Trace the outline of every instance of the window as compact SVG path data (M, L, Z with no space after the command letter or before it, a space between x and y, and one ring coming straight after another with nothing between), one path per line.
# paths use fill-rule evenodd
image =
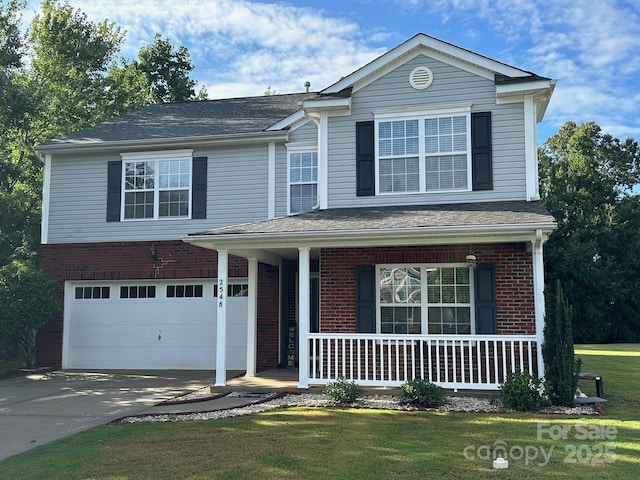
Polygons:
M419 191L420 184L419 163L419 135L418 120L380 122L378 126L378 146L380 181L380 193L403 192Z
M288 156L289 162L289 173L288 177L289 187L289 213L292 214L304 212L312 210L317 204L317 150L308 149L294 150L290 148Z
M120 299L135 299L156 298L156 287L152 285L147 286L120 286Z
M190 218L190 205L192 176L191 171L192 160L189 153L179 151L158 153L156 159L150 158L150 154L123 154L123 219L130 220L167 218Z
M110 298L110 287L102 286L88 286L84 287L75 287L75 299L106 299Z
M394 265L383 265L377 267L379 332L383 334L472 334L471 283L468 266Z
M421 334L421 267L381 267L379 271L380 307L380 332L388 334Z
M199 298L203 297L203 284L196 284L194 285L168 285L166 288L166 298Z
M421 192L464 191L469 190L471 182L470 110L467 106L446 111L396 114L388 113L377 115L376 120L377 141L376 146L376 156L378 176L378 194Z
M227 298L234 297L248 297L248 283L233 283L227 285ZM213 296L214 298L218 296L218 286L216 283L213 287Z

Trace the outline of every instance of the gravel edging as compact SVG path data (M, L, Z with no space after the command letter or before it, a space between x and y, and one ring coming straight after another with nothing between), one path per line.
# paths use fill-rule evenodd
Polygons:
M444 406L436 408L420 408L401 403L399 397L391 395L379 395L362 397L355 403L348 405L337 404L330 396L323 394L300 394L284 393L245 406L220 410L187 413L165 414L151 414L126 417L116 420L110 424L125 424L147 422L169 422L216 419L243 416L289 407L342 407L380 409L403 411L425 411L487 413L515 413L515 410L506 408L498 402L493 403L488 399L464 396L447 396L447 402ZM573 407L551 407L543 409L538 413L545 414L585 415L590 416L599 414L597 410L590 406L577 406Z

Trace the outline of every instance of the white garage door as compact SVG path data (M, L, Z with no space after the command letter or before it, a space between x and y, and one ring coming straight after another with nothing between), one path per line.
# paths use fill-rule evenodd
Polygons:
M106 282L68 282L65 289L66 299L65 304L63 350L63 368L72 369L215 369L216 349L216 281L204 280L186 281ZM227 370L246 370L247 282L229 285L227 301Z

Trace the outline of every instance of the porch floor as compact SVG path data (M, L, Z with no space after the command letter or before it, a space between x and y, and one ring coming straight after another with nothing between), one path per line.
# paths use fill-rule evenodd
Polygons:
M267 370L257 373L255 377L246 377L243 371L231 371L227 372L227 379L226 386L220 387L212 387L212 391L221 393L230 391L253 392L283 392L287 391L299 393L321 393L324 389L324 385L312 385L306 389L298 389L299 372L297 368L288 368L284 369L275 369ZM365 395L369 395L396 394L400 392L400 387L361 387Z

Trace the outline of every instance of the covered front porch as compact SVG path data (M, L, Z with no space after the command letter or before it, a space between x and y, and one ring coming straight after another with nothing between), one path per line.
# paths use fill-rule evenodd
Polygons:
M471 218L461 205L452 208L453 226L436 225L443 217L442 207L367 209L345 209L320 211L191 235L184 241L218 251L218 273L216 386L226 385L225 349L226 335L226 275L229 254L247 258L249 291L247 319L247 379L256 376L258 289L257 272L260 261L280 268L280 294L292 285L283 285L283 264L295 262L296 363L298 367L298 389L324 385L341 377L367 387L397 387L414 378L423 378L448 389L496 390L512 372L523 371L543 377L542 338L544 326L543 268L542 246L553 225L544 209L525 202L511 202L504 211L490 204L492 224L459 223L456 219L463 212L466 223ZM368 314L370 325L363 330L360 325L361 307L355 300L360 293L355 277L359 265L369 265L378 275L382 270L381 264L420 265L413 270L424 270L423 278L438 266L457 272L469 271L465 286L471 298L467 300L468 325L451 334L443 327L435 334L431 322L432 310L452 311L463 307L445 304L435 307L425 300L413 302L410 322L418 321L411 331L385 332L381 326L380 287L373 286ZM481 309L487 308L473 299L483 295L472 266L464 262L468 252L479 252L479 262L497 263L500 271L496 280L498 290L497 321L492 330L480 325ZM319 277L319 322L312 322L312 280ZM402 216L407 227L398 227L398 216ZM421 298L427 299L425 280ZM318 272L311 272L314 264L319 265ZM468 205L475 212L480 206ZM280 322L286 321L281 310Z

